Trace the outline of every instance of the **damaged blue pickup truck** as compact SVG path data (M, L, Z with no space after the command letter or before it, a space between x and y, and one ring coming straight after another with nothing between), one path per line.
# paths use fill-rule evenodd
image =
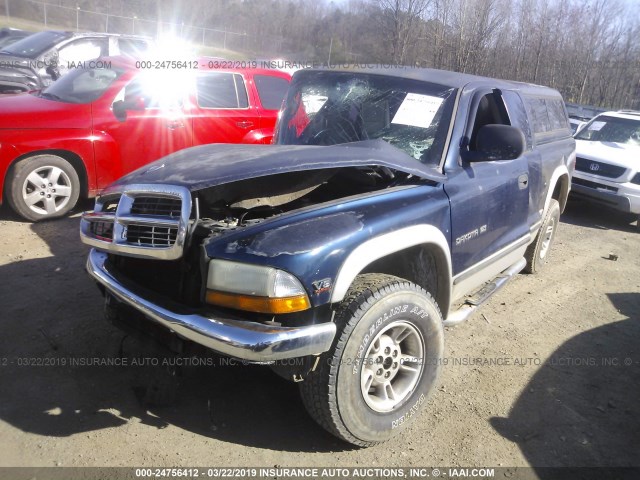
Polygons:
M282 108L273 145L207 145L180 151L123 177L100 194L93 210L82 215L81 239L92 247L86 267L105 295L107 317L119 326L140 329L180 352L196 344L223 355L272 366L277 373L299 383L305 408L322 427L347 442L364 447L389 439L415 419L438 382L444 350L444 327L466 320L486 299L522 270L533 273L545 265L566 202L575 161L575 147L561 94L545 87L427 69L398 69L376 71L305 70L296 73Z

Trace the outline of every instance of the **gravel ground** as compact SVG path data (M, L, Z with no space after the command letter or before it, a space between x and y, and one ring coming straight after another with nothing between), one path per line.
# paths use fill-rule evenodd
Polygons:
M300 402L296 385L280 379L267 368L236 365L184 368L176 398L164 406L144 406L145 389L153 377L162 378L163 369L149 365L131 365L163 358L159 349L125 336L102 319L102 297L83 270L87 250L78 239L79 215L57 221L34 224L23 223L4 206L0 211L0 315L3 332L0 339L0 466L431 466L640 466L640 234L625 216L585 204L570 202L559 230L550 265L538 275L520 275L467 322L446 332L447 361L440 386L419 418L403 436L369 449L355 449L329 436L309 418ZM88 365L116 357L125 358L129 366ZM71 359L84 359L85 365L69 365ZM611 253L619 256L617 261L607 259Z

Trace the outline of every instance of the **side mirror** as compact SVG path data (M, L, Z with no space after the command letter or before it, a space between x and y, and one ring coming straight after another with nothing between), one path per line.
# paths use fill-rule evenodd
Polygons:
M50 76L53 81L55 81L60 78L61 74L59 67L59 53L55 50L44 56L43 61L45 65L45 72Z
M480 128L477 134L476 145L476 151L464 151L460 153L464 161L471 162L486 161L509 160L516 159L522 155L526 147L526 142L523 132L519 129L513 126L490 124Z
M127 116L127 111L141 111L145 110L146 106L145 101L143 97L137 97L132 99L126 100L118 100L112 104L112 108L113 112L117 119L121 121L125 121Z
M61 76L59 70L58 72L57 66L50 65L46 67L45 71L53 81L55 81Z
M127 111L124 100L118 100L112 104L112 110L116 118L120 121L125 121L127 116L126 111Z

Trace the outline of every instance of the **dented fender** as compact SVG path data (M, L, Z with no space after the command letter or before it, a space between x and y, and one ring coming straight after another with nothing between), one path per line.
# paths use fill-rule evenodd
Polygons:
M341 300L345 276L338 281L342 271L345 275L354 277L368 265L393 249L386 252L382 249L370 251L367 257L357 247L377 238L384 244L384 236L398 231L397 225L403 225L411 231L414 226L429 225L433 232L439 232L437 244L449 250L448 240L450 229L449 203L441 185L411 185L391 188L383 193L367 194L337 201L318 207L311 207L272 218L253 226L210 237L205 242L204 247L207 257L278 268L291 273L299 279L307 291L313 307ZM405 248L425 243L425 236L408 236L403 243ZM363 255L354 262L354 252ZM336 288L340 288L340 293L336 295ZM424 207L428 201L429 209Z

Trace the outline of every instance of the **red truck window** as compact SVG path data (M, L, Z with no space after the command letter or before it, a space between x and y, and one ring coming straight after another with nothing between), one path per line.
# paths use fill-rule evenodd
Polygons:
M269 110L279 110L280 108L289 86L289 82L283 78L264 75L255 75L254 77L261 104L262 104L263 108Z
M209 72L198 75L197 82L197 96L198 104L201 108L222 109L235 109L248 108L248 99L245 84L241 75L228 73Z

